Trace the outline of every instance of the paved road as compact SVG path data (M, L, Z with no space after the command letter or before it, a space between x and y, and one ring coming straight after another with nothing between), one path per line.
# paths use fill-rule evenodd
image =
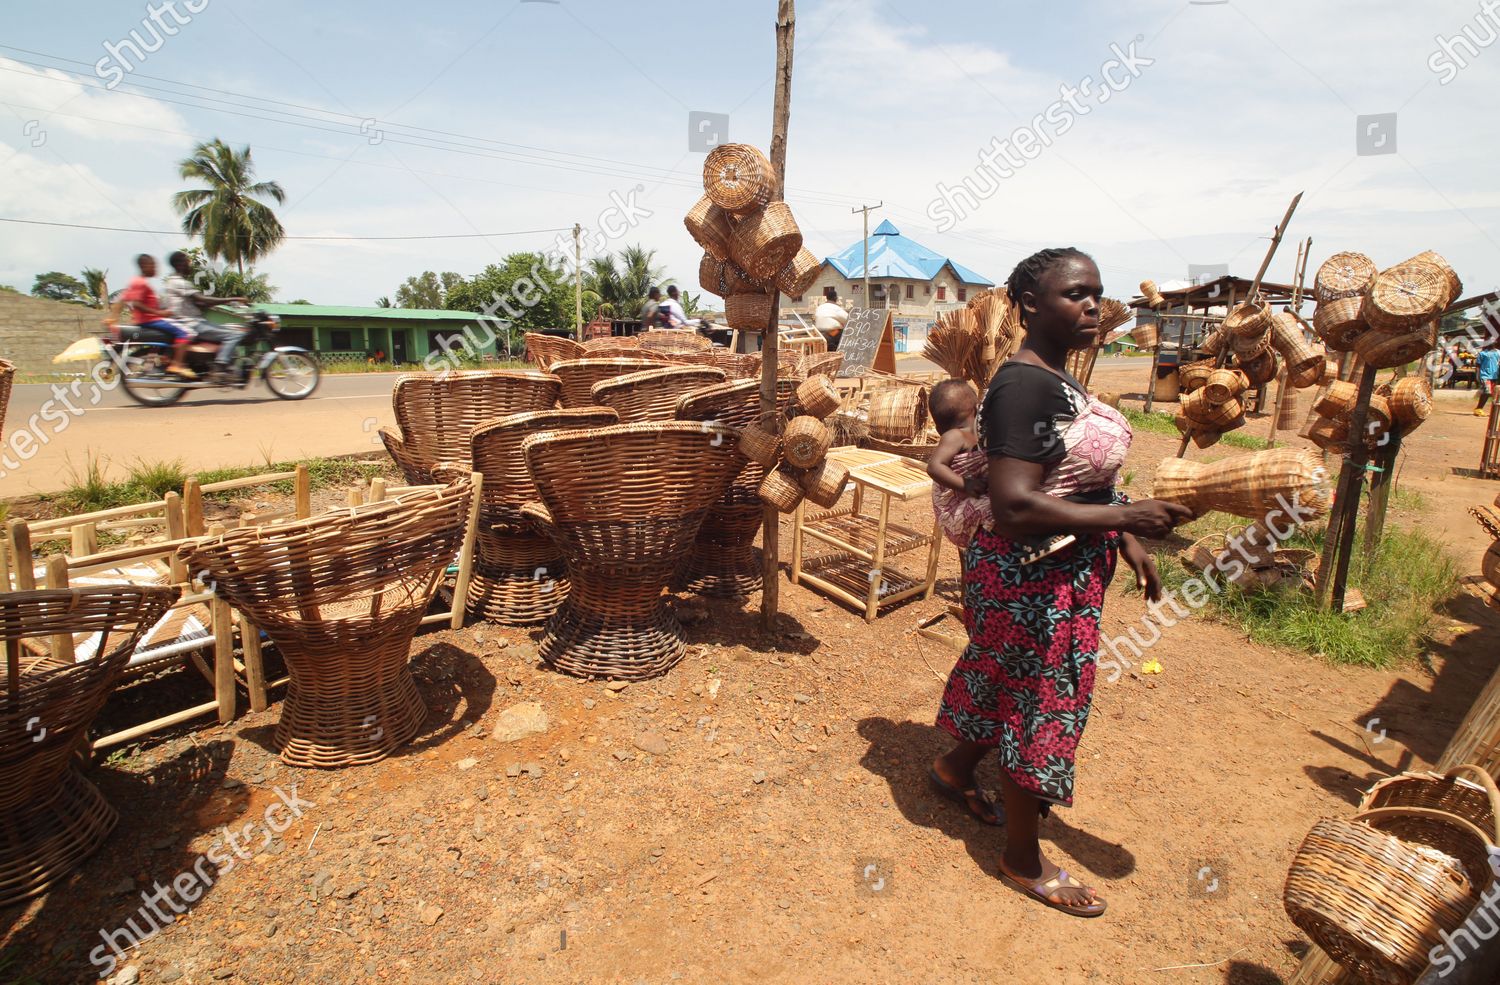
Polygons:
M36 384L15 385L5 418L3 452L0 456L0 498L56 491L68 485L73 471L81 471L91 455L105 461L107 474L122 478L132 463L181 459L189 470L290 460L304 457L381 451L377 428L394 424L389 394L396 374L325 375L316 394L302 401L277 400L259 381L246 390L208 390L192 392L176 405L160 408L140 407L118 390L107 392L91 407L91 384L84 383L75 397L66 387ZM30 431L34 441L16 443L19 431ZM74 415L68 408L69 403L83 413Z

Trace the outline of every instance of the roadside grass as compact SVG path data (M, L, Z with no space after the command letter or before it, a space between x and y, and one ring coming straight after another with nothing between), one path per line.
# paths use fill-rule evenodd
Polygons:
M1122 408L1121 413L1127 418L1133 429L1180 438L1173 416L1159 412L1148 413L1131 408ZM1260 450L1268 447L1266 439L1244 434L1238 431L1231 431L1221 436L1220 443L1227 446L1255 450Z
M1392 493L1391 505L1398 509L1411 512L1427 512L1430 508L1430 503L1425 494L1417 490L1405 489L1397 486Z
M1311 592L1285 583L1277 588L1246 591L1217 579L1225 591L1210 596L1202 611L1216 620L1238 627L1256 642L1303 650L1338 664L1385 669L1417 658L1439 620L1438 607L1458 590L1458 565L1445 546L1421 530L1388 524L1377 552L1367 561L1361 549L1363 528L1356 530L1348 584L1361 590L1368 607L1351 613L1333 613L1317 607ZM1226 514L1211 513L1179 530L1190 540L1231 531L1249 522ZM1177 592L1193 575L1172 552L1158 551L1156 557L1166 589ZM1321 554L1326 527L1304 528L1283 544L1287 548L1304 548Z

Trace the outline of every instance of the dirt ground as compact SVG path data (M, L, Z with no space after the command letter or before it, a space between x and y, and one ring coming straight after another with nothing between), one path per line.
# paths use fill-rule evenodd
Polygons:
M189 870L226 827L261 829L267 806L294 790L302 816L219 879L196 904L122 961L116 982L762 982L1273 983L1288 980L1306 943L1282 909L1281 889L1290 857L1316 818L1345 815L1375 778L1434 761L1496 664L1499 614L1470 589L1455 597L1424 661L1391 672L1334 667L1310 655L1269 649L1205 619L1175 626L1153 651L1165 672L1100 684L1079 757L1078 805L1043 822L1044 850L1101 889L1110 912L1090 922L1049 911L1005 887L994 875L1004 835L928 793L926 766L949 742L931 723L954 653L912 632L957 594L957 556L945 546L937 598L896 608L871 625L833 601L783 580L777 630L760 629L758 594L742 603L679 599L691 648L666 677L618 689L553 673L537 662L536 633L482 624L418 636L412 662L430 714L417 740L379 765L326 773L282 766L270 741L280 705L219 728L198 722L94 767L91 776L122 817L106 846L42 900L0 912L1 981L93 982L89 953L143 907L140 894ZM1467 416L1472 397L1441 394L1435 416L1409 441L1400 481L1425 494L1426 510L1394 510L1392 523L1419 523L1448 539L1472 574L1483 546L1466 507L1491 502L1500 485L1452 474L1477 463L1480 420ZM1132 492L1147 495L1154 463L1176 450L1174 440L1139 434L1131 454ZM525 701L541 704L547 731L510 743L493 737L503 711ZM1104 628L1119 635L1145 611L1121 578L1109 591ZM896 511L907 522L926 525L930 507L920 499ZM1094 387L1130 391L1101 375Z

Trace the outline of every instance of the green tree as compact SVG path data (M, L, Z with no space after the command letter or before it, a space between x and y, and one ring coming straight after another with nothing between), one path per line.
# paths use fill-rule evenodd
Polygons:
M376 300L375 306L381 308L389 308L393 307L392 301L389 296L382 296Z
M193 247L184 251L187 255L192 272L192 279L205 294L222 297L245 297L252 305L273 302L276 288L270 284L266 274L258 274L253 270L244 272L216 266L208 257L204 248Z
M107 307L110 301L110 293L107 286L107 270L102 270L95 268L84 268L81 272L81 278L86 288L80 297L84 302L92 307L101 309Z
M617 254L591 258L583 274L586 311L592 305L592 316L635 318L644 304L650 287L659 283L664 274L664 269L654 263L655 251L645 249L638 244L623 249Z
M76 278L59 271L53 271L36 275L30 294L35 297L64 302L82 302L82 296L86 289L85 284Z
M253 264L276 248L285 237L285 230L269 205L260 199L267 198L283 205L286 192L274 181L256 181L251 152L248 146L237 152L218 138L198 145L191 156L180 163L180 178L200 182L207 188L191 188L174 194L173 205L183 217L182 228L187 234L202 237L205 251L211 259L224 259L243 275L246 264Z
M491 264L474 276L456 285L448 292L445 300L447 309L481 313L506 324L500 325L487 320L486 329L496 335L501 351L509 351L511 340L519 340L523 332L572 327L573 320L573 282L562 266L553 266L542 253L520 252L508 255L500 264Z
M464 279L460 274L449 271L439 274L426 270L422 274L410 277L395 291L395 305L401 308L442 309L446 307L446 299L450 292L464 283Z

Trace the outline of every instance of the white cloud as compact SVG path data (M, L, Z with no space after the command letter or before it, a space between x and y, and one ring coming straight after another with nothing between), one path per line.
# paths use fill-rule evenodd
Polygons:
M0 56L0 101L10 105L11 111L23 120L36 119L48 130L64 132L92 140L106 140L112 143L127 142L172 143L189 139L171 136L189 131L187 123L172 107L155 99L118 90L113 92L104 89L94 80L80 81L76 76L52 69L38 68ZM97 119L109 120L109 125L101 126Z

